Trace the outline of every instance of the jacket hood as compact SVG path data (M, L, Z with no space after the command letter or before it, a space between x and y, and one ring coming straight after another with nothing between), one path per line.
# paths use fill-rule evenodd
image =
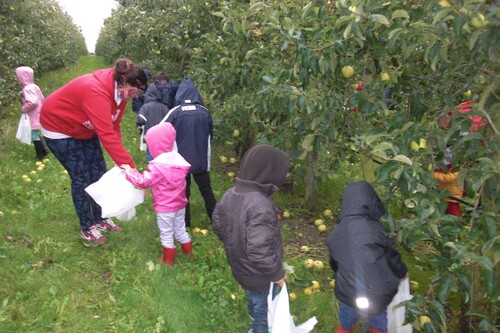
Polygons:
M34 72L32 68L27 66L24 66L16 68L16 76L22 87L26 86L26 85L34 83Z
M253 181L263 185L268 184L272 184L280 188L285 181L289 166L289 155L267 144L260 144L249 149L245 154L241 161L239 177L240 179L248 181Z
M175 97L175 105L186 104L198 104L203 105L202 98L195 85L191 78L184 78L180 84Z
M174 146L176 135L176 131L172 124L167 122L165 122L154 126L149 129L146 134L146 141L148 145L148 148L153 158L155 158L161 154L172 151Z
M340 221L342 222L345 217L351 216L366 217L372 220L378 221L385 213L385 208L381 200L371 185L365 181L360 181L348 185L344 190L340 215Z
M155 102L161 102L161 94L156 85L154 84L150 84L147 89L144 98L144 103Z

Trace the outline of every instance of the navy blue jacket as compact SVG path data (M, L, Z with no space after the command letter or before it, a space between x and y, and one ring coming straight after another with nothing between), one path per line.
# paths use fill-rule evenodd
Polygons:
M169 109L171 109L177 105L175 102L175 97L179 87L181 81L177 81L175 82L161 83L157 83L156 85L161 95L161 102L168 106Z
M176 141L179 153L191 164L190 173L197 173L211 170L210 168L211 140L213 136L213 124L211 115L208 109L202 106L202 99L193 81L189 78L185 78L181 82L177 91L175 99L178 106L169 111L166 121L172 123L177 133Z
M400 280L406 276L407 268L395 248L392 239L385 235L386 229L378 220L385 214L384 205L370 184L365 181L360 181L348 185L344 191L340 216L340 222L328 237L327 242L331 259L330 263L336 274L335 295L342 302L356 309L356 297L366 297L369 302L369 308L365 312L378 314L385 310L397 292Z
M140 109L136 118L136 122L138 126L144 126L144 135L148 130L148 129L160 123L165 116L167 115L169 108L161 102L161 97L160 92L157 88L155 84L150 84L148 88L144 97L144 105Z

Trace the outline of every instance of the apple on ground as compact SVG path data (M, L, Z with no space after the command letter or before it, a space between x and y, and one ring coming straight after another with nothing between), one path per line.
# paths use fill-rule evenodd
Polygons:
M290 210L285 210L283 213L283 217L285 218L289 218L291 215L289 211Z
M314 268L319 269L317 270L322 270L324 267L324 265L322 261L318 260L315 260L313 264Z
M336 280L335 279L331 279L329 283L332 288L336 287L335 286Z
M221 163L226 164L228 162L228 158L224 156L220 156L219 158L221 162Z
M313 268L314 266L314 260L309 258L304 261L304 265L308 268Z
M295 292L291 292L290 294L289 292L289 297L292 302L294 300L297 299L297 294Z
M230 164L235 164L237 162L236 158L230 158L229 161Z
M311 281L312 285L311 287L316 290L320 289L320 283L317 281L313 281L315 280Z
M327 229L326 225L322 224L323 225L319 225L317 228L319 232L325 232Z
M235 173L233 172L228 172L227 174L230 178L234 178L235 177Z
M333 215L332 211L330 209L326 209L325 211L324 209L323 215L328 218L332 217Z
M305 246L301 246L301 251L304 252L308 252L310 250L308 246L304 245Z
M304 294L306 295L310 295L313 294L314 290L312 287L306 287L304 290Z
M317 226L319 226L324 224L324 220L322 219L317 219L314 221L314 225Z
M419 319L419 325L420 329L424 329L425 326L428 322L429 324L431 323L431 319L427 316L423 315L425 316L420 316Z
M201 229L200 232L201 233L205 236L207 235L208 231L207 229Z

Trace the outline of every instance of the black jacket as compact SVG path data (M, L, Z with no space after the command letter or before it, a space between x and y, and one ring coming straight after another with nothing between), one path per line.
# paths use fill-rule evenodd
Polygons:
M327 243L330 253L332 267L336 273L335 294L340 301L357 310L356 297L366 297L369 302L369 308L364 312L371 313L379 313L385 310L398 290L399 282L407 273L406 265L401 261L400 254L395 250L393 242L389 237L385 235L386 230L379 220L385 213L384 205L370 184L364 181L348 184L344 191L339 225L334 229L327 239Z
M228 261L235 279L245 289L255 291L263 291L269 288L270 283L282 279L285 275L282 265L283 253L283 243L279 223L277 219L277 210L269 197L277 191L284 181L288 170L289 160L288 155L268 145L257 145L248 150L241 162L240 176L236 178L236 185L227 191L216 207L212 216L212 226L214 231L224 244Z
M171 109L177 105L175 102L175 97L181 82L182 81L174 81L176 82L160 83L156 84L157 87L160 92L161 96L161 102L166 105L167 105L169 109Z
M176 94L176 107L169 111L166 121L170 122L175 127L177 134L176 140L178 151L191 165L189 173L196 173L210 171L211 140L213 136L213 124L211 115L207 108L202 106L202 98L190 77L182 80Z
M150 84L148 88L144 97L144 105L140 109L138 114L136 118L136 122L138 126L144 126L144 133L146 133L148 129L160 123L165 116L168 112L168 107L161 102L161 97L160 92L157 88L155 84Z

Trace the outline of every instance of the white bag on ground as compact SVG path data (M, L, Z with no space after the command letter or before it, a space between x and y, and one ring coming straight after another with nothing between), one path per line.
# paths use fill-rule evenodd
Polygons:
M16 134L16 139L20 142L24 144L31 144L31 126L29 118L27 114L23 113L21 116Z
M135 206L144 203L144 193L142 189L137 189L127 180L124 174L119 167L115 166L107 172L96 182L88 186L85 190L102 208L102 218L117 217L123 221L127 221L131 219L135 216Z
M412 297L410 293L409 278L406 278L400 282L398 292L393 299L387 308L388 328L388 333L412 333L412 328L411 324L403 325L405 318L405 306L396 306L400 303L411 299Z
M271 283L268 299L268 320L269 332L274 333L308 333L313 329L317 322L317 320L315 316L309 319L299 326L295 326L289 308L289 299L286 285L285 283L278 295L272 300L273 283Z

